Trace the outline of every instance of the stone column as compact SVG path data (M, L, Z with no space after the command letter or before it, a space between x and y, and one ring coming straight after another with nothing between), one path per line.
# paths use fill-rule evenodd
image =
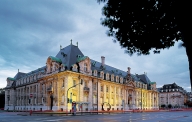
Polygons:
M103 90L104 98L104 102L106 102L106 85L104 84Z
M117 102L116 97L116 86L114 86L114 107L116 106L117 108L116 104L117 104L116 100ZM116 108L114 108L114 109L115 109Z
M93 87L92 81L93 80L89 79L88 84L89 91L88 96L88 102L89 102L88 106L88 110L92 110L93 108L93 92L92 85Z
M98 110L101 110L101 104L100 97L101 89L101 85L99 81L98 80L97 78L97 84L98 94L97 98L98 102Z

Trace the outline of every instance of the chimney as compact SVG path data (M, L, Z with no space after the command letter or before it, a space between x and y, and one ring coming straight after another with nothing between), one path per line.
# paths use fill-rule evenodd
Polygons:
M105 57L103 56L101 56L101 61L103 67L105 64Z
M18 71L19 73L19 68Z
M128 68L128 72L127 70L128 74L128 75L132 74L130 72L131 68L129 66Z

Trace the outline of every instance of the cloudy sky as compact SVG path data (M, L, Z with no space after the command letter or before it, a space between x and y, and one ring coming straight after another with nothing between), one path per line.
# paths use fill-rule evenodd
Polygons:
M18 71L27 73L40 67L45 66L46 60L48 56L56 56L56 55L60 49L60 45L64 47L69 45L72 38L74 46L78 42L79 47L83 54L90 57L92 59L99 61L101 60L101 56L105 56L105 63L119 69L127 71L127 67L131 67L131 74L142 74L146 72L151 81L157 82L157 87L161 87L162 85L174 82L183 87L185 90L190 91L190 85L188 65L188 60L186 55L185 48L178 48L178 42L175 46L168 49L162 50L160 54L151 54L147 56L137 56L136 54L130 57L129 55L124 53L124 49L120 48L119 43L113 43L112 38L106 36L106 30L108 29L101 25L102 12L101 11L103 4L98 4L96 0L30 0L0 0L0 73L0 88L6 87L6 77L14 77Z

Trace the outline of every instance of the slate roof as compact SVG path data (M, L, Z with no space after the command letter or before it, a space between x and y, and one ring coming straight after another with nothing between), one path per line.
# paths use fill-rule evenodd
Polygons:
M14 77L15 80L17 80L21 78L26 75L26 73L20 72L18 72Z
M143 82L147 84L151 84L151 82L149 78L148 79L147 75L143 74L141 75L137 75Z
M82 52L81 52L77 46L71 44L71 45L68 46L60 50L56 56L57 58L61 59L62 63L66 65L68 70L69 69L70 69L71 66L77 62L77 58L79 58L78 56L84 57L82 56L84 56Z

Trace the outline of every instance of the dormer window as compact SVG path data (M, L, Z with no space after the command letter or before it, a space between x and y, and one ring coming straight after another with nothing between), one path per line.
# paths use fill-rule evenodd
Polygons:
M120 81L120 83L123 83L123 78L121 76Z
M120 77L116 76L116 82L119 82L119 78Z
M97 76L97 70L94 70L94 76Z
M111 77L111 81L114 81L114 75L112 73Z
M109 80L109 74L107 72L106 76L106 80Z
M84 63L84 71L87 72L88 70L87 63Z
M104 78L104 73L102 72L101 71L100 76L103 80Z

